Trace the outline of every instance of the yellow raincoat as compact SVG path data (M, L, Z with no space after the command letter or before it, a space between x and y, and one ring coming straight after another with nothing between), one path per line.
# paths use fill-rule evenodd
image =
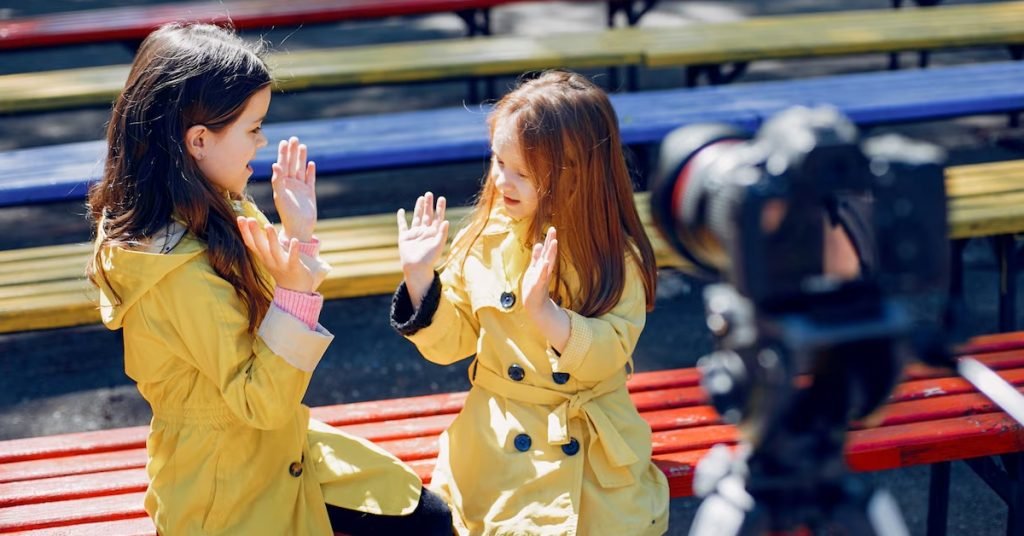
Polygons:
M149 484L144 505L160 533L171 536L201 534L332 535L324 503L375 514L404 515L416 509L422 482L406 465L370 442L347 435L309 418L309 409L301 403L313 370L333 337L320 326L313 332L301 321L272 305L255 336L249 333L246 311L230 284L215 273L206 257L204 244L188 233L173 248L163 254L143 248L103 248L100 259L109 281L100 288L102 320L111 329L124 328L125 369L154 411L147 443ZM236 203L238 212L266 220L251 203Z
M522 240L528 222L514 221L498 208L473 248L464 266L452 261L434 285L418 311L412 312L407 292L401 287L395 298L393 320L429 361L447 365L476 354L468 372L473 385L460 414L440 439L440 451L431 486L451 503L456 527L460 535L660 535L667 531L669 490L666 478L651 461L651 429L634 406L624 385L631 368L631 354L646 320L646 297L638 266L629 259L625 287L620 302L607 314L591 319L570 311L571 333L566 349L559 357L525 315L520 294L520 279L528 263L530 249ZM508 311L501 306L501 294L512 290L518 299ZM563 274L572 290L577 275Z

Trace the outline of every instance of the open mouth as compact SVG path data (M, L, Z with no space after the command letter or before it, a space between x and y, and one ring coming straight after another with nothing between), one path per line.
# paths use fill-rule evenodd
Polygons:
M520 201L515 199L513 199L507 196L503 196L503 200L506 205L510 206L514 206L520 203Z

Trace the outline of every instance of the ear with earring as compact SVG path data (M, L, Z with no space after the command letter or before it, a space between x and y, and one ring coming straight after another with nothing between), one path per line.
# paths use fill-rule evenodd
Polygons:
M205 156L205 135L208 129L203 125L194 125L189 127L185 134L185 144L188 151L193 158L198 161L203 160Z

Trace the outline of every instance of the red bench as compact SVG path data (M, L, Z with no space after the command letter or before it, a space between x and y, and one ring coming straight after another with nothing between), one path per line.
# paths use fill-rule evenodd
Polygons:
M148 427L134 427L0 442L0 534L59 527L61 534L153 534L154 530L141 505L146 484L144 443ZM947 469L949 461L1024 452L1024 428L963 380L944 372L912 366L884 409L877 427L857 427L850 433L846 456L852 468L859 471L885 470L922 464L936 464ZM736 442L736 428L721 423L714 409L708 405L695 368L637 373L628 384L633 400L653 429L654 462L669 476L672 497L691 496L694 466L713 444ZM372 439L410 464L428 483L437 452L437 435L448 426L462 406L465 392L313 408L313 416L347 431ZM967 352L989 365L1020 390L1024 388L1024 332L983 337L973 341ZM1019 482L998 482L998 467L971 461L973 468L991 473L993 487L1013 508L1015 500L1007 489L1019 489ZM944 525L945 504L932 504L930 508L944 517L929 523ZM932 500L945 502L947 490L933 492ZM939 472L939 484L948 486L948 473Z
M459 15L466 22L468 35L490 35L489 10L495 6L532 0L304 0L300 2L286 2L278 0L238 0L228 3L207 0L201 1L63 12L0 21L0 51L102 42L139 43L154 29L166 23L184 20L223 24L229 23L239 30L308 25L357 20L451 12ZM608 25L613 26L616 13L625 13L628 24L633 25L655 4L657 0L608 0Z
M230 23L239 30L301 25L446 12L473 13L496 6L526 0L305 0L301 2L283 2L279 0L243 0L228 3L205 1L109 8L64 12L0 21L0 50L5 50L116 41L139 42L154 29L166 23L181 20L199 21L220 24ZM471 34L484 33L485 28L475 26L476 19L467 20Z

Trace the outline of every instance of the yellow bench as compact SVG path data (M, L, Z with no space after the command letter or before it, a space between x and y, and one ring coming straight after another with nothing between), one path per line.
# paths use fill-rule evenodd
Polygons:
M758 60L978 46L1012 45L1018 60L1024 43L1024 2L996 3L895 11L889 9L762 17L727 23L699 24L667 28L630 28L529 37L523 36L485 37L325 49L274 54L270 56L281 91L295 91L330 87L517 74L526 71L560 67L576 69L623 65L656 67L689 66ZM128 71L126 64L0 76L0 113L35 111L111 103L122 87Z
M0 333L89 324L99 322L96 293L83 278L84 266L92 250L89 244L70 244L0 251ZM318 224L317 233L321 239L324 258L335 267L321 287L321 292L329 299L385 294L393 291L401 277L396 247L397 234L394 213L323 220ZM980 237L1007 236L1024 231L1024 160L952 167L947 170L947 187L950 198L950 237L955 240ZM639 193L636 200L642 217L654 244L659 266L687 269L686 262L673 252L654 229L649 214L647 193ZM465 207L450 209L449 218L456 226L467 212Z

